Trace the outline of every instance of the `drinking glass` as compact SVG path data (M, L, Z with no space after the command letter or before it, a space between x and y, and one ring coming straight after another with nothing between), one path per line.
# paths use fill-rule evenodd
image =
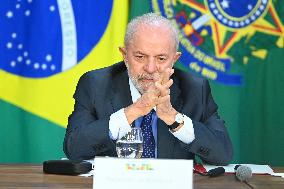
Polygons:
M118 136L118 139L116 143L116 151L119 158L139 158L142 156L143 148L143 141L142 132L140 128L131 128L131 131L126 134L127 135L122 136Z

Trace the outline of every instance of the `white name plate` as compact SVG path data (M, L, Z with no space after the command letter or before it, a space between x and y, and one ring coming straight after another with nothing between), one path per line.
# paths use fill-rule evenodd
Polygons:
M168 189L178 188L180 189L184 188L188 189L192 189L193 185L193 160L175 160L153 159L131 159L115 158L111 158L95 157L95 164L93 182L93 189L103 189L107 188L122 189L130 188L141 189L159 188Z

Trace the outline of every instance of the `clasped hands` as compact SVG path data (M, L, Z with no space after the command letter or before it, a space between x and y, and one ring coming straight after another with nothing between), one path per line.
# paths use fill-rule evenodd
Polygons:
M170 87L173 83L173 80L169 77L174 73L174 69L167 68L164 72L160 73L160 77L158 81L156 81L154 85L151 85L147 91L134 103L124 109L129 125L130 124L135 120L138 118L147 114L155 107L156 107L156 113L158 117L159 118L164 121L167 125L169 125L173 124L175 120L175 116L178 112L172 107L170 100Z

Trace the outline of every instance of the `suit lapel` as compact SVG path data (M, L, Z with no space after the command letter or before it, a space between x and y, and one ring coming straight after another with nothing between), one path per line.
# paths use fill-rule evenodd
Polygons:
M168 127L162 120L158 119L157 126L157 131L158 145L157 149L158 153L158 158L174 158L174 148L176 139L175 138L170 132ZM181 93L181 91L178 85L178 81L176 77L173 76L174 83L171 87L170 89L171 101L173 107L179 112L181 112L182 106L182 98L180 97Z
M128 75L126 69L122 68L122 70L114 74L112 84L112 91L111 100L113 108L114 113L115 112L122 108L124 108L132 104L132 99L129 86L129 82ZM124 65L121 67L125 67Z

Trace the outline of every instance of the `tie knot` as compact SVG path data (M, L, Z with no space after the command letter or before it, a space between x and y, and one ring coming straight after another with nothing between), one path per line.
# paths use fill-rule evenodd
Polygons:
M148 116L146 117L151 116L152 116L155 111L153 108L149 113L144 116Z

